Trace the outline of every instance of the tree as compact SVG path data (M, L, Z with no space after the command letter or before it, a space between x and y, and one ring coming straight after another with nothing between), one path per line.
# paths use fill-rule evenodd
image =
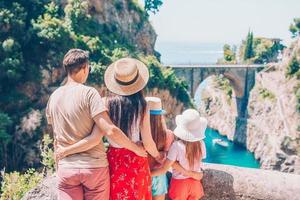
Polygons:
M151 12L155 14L156 13L159 11L159 7L163 4L162 0L145 0L145 4L144 9L145 7L146 12Z
M243 60L245 61L253 57L254 56L253 45L253 32L251 32L249 31L247 36L246 43L245 47Z
M223 48L223 52L224 60L227 62L231 62L236 61L236 48L234 45L231 49L231 46L227 44L225 44Z
M290 76L294 75L296 73L300 70L300 64L298 60L297 59L296 55L294 55L288 65L286 74Z
M300 18L295 18L293 21L292 25L291 23L289 29L292 34L292 37L296 37L300 35Z

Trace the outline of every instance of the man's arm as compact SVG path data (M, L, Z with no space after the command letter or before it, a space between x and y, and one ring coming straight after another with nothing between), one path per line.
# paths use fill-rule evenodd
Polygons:
M95 124L90 135L86 137L79 141L78 142L66 147L61 146L57 146L55 152L56 160L59 160L67 156L82 152L86 151L94 147L99 144L104 134L100 132L100 130Z

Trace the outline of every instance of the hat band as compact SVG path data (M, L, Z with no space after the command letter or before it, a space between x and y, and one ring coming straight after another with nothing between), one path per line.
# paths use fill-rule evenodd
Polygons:
M160 115L164 114L164 110L150 110L150 114L153 115Z
M114 77L117 83L121 85L126 86L130 85L136 82L139 76L139 72L138 71L136 75L131 81L127 82L121 81L116 78L116 76Z

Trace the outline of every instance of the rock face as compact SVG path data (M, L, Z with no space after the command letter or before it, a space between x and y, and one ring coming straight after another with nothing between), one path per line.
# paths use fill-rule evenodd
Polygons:
M297 101L294 89L296 85L300 83L295 77L286 77L287 66L294 54L300 55L300 39L285 51L282 62L272 66L271 65L266 69L256 74L255 81L255 85L251 91L249 98L246 118L235 120L237 115L234 109L226 101L225 92L213 84L209 84L202 92L206 93L209 101L205 100L206 97L203 95L201 103L200 112L204 114L208 118L209 126L217 130L223 135L227 135L228 138L243 144L250 151L254 153L256 159L260 159L261 168L266 169L278 170L284 172L300 174L300 115L296 108ZM234 102L233 98L230 102Z
M205 169L204 173L203 184L205 195L203 200L286 200L284 199L293 200L299 200L300 196L298 195L300 188L299 179L300 181L300 175L296 175L278 172L257 169L243 168L230 166L211 164L205 164L204 169ZM21 200L57 200L56 187L57 184L55 175L45 179L40 185L29 192Z
M246 143L248 149L254 153L256 158L261 160L261 168L279 170L285 172L295 173L300 174L300 131L298 128L300 120L300 115L296 108L297 101L295 96L294 87L300 82L294 78L290 78L285 75L287 66L293 52L299 52L300 48L300 39L293 46L292 48L286 50L282 63L272 66L267 70L265 70L257 74L255 86L251 92L248 107L248 113L249 115L247 128Z
M124 38L128 38L132 44L136 44L137 49L141 51L146 54L154 54L154 47L156 39L156 34L152 26L148 20L145 20L145 16L139 13L140 7L134 2L136 1L128 0L88 0L90 7L91 12L97 19L100 23L107 24L113 24L116 26L116 30L121 30L122 34L124 34Z
M200 103L199 110L202 116L205 116L208 120L208 126L216 130L222 135L226 136L230 140L234 140L235 126L235 122L237 114L237 109L236 102L233 100L235 95L233 90L233 94L231 98L219 87L217 81L217 77L215 75L208 77L205 81L205 87L202 88L200 93L195 95L200 95L201 97Z

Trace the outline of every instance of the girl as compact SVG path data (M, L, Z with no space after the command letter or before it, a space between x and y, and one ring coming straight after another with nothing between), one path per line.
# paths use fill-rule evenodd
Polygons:
M171 130L167 129L165 121L163 115L165 112L162 107L161 99L156 97L145 97L150 110L150 115L151 133L157 149L165 154L169 149L174 139L173 134ZM165 200L165 195L168 191L168 182L166 174L164 174L157 176L152 177L152 196L154 200ZM161 167L161 164L157 163L153 157L149 156L148 160L149 160L150 169L153 170Z
M142 144L148 153L158 162L162 162L163 156L158 151L151 135L149 107L148 109L145 99L143 95L142 90L146 85L149 78L148 68L141 62L135 59L129 58L123 58L110 65L105 72L105 84L110 92L106 100L106 104L108 109L109 115L113 123L117 126L134 142L138 144ZM110 200L123 200L127 199L134 200L152 200L151 189L151 181L148 158L139 156L132 152L115 143L108 138L109 146L107 155L109 163L110 173ZM79 148L77 143L65 149L63 155L65 156L69 154L77 153ZM89 140L92 144L94 130L91 135L82 140Z
M187 170L193 171L199 173L194 173L193 178L189 178L186 174L182 174L175 169L172 170L172 178L169 190L169 197L173 200L196 200L201 198L204 194L202 186L200 180L202 179L203 175L201 168L201 161L206 155L205 146L203 140L205 137L205 132L207 125L207 120L201 117L197 111L193 109L188 109L181 115L176 116L176 122L177 128L173 131L178 140L174 142L171 146L166 160L161 168L152 172L152 176L157 176L164 173L178 160L179 164Z

